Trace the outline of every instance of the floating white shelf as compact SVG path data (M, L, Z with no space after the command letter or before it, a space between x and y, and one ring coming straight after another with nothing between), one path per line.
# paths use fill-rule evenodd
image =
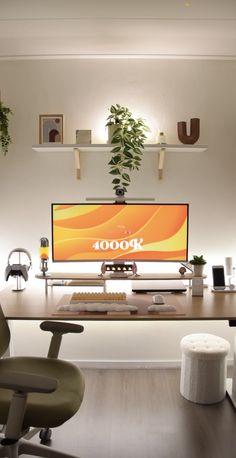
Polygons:
M80 179L80 153L89 151L100 152L106 152L111 150L115 145L111 144L61 144L47 145L40 144L36 145L32 145L32 149L37 152L51 153L56 152L74 152L75 160L76 174L78 179ZM160 180L163 176L163 171L164 165L165 153L180 153L184 152L189 153L200 153L206 151L207 146L193 145L184 145L180 144L176 145L166 144L146 144L144 150L146 152L158 152L158 171Z

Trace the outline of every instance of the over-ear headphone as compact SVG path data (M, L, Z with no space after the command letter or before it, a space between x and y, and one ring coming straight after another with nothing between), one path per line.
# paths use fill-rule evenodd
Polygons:
M10 275L11 276L22 276L26 282L28 279L28 271L32 265L32 261L31 257L29 253L26 249L20 248L15 248L9 253L8 258L8 264L5 271L5 280L7 281ZM17 264L10 264L10 259L13 253L23 253L27 256L29 263L28 265L19 263Z

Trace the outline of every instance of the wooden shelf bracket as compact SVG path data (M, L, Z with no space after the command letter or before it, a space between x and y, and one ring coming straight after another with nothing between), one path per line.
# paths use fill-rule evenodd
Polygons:
M164 164L166 149L165 147L162 147L159 152L158 155L159 162L158 165L158 173L159 179L162 179L163 177L163 172Z
M77 179L80 179L81 175L80 158L80 149L78 148L74 148L74 153L75 165L76 175Z

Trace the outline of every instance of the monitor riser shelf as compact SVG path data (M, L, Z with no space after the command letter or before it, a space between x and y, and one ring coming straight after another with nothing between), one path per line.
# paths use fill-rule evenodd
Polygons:
M156 273L128 275L128 274L123 276L112 274L108 274L102 275L93 273L89 274L69 272L51 272L46 275L41 274L37 274L35 278L45 281L45 289L46 295L48 292L48 286L90 286L101 286L106 290L106 282L110 280L118 280L122 281L141 280L186 280L191 281L194 279L202 279L206 278L206 274L201 277L197 277L192 273L188 273L181 275L178 273ZM63 282L60 285L59 281Z

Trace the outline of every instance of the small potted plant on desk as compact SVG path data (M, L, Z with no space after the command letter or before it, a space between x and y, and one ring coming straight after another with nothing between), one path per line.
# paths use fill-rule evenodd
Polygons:
M199 256L193 255L193 257L190 261L190 264L194 266L194 275L197 276L202 276L203 272L204 266L207 262L206 261L203 257L203 255Z

